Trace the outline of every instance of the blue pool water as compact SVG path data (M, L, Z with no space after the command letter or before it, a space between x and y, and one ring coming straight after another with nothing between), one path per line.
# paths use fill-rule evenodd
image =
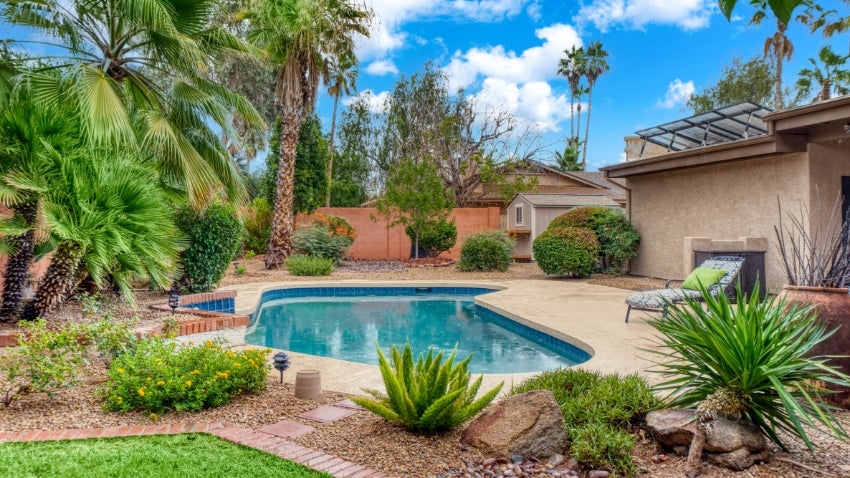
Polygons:
M386 352L390 345L402 346L409 340L415 353L426 351L430 345L446 351L458 347L458 360L472 353L470 371L474 373L513 373L538 371L575 365L591 358L587 353L569 344L527 327L474 304L473 295L482 291L473 289L452 293L441 292L417 293L415 288L404 288L399 295L383 295L386 290L332 288L328 289L289 289L284 294L265 293L260 309L253 317L246 336L246 343L366 364L377 364L376 341Z

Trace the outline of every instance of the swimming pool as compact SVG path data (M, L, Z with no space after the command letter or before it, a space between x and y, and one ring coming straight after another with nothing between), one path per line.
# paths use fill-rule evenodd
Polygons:
M409 340L415 353L426 351L430 345L446 351L458 347L458 360L473 354L469 370L474 373L510 373L531 372L576 365L589 359L590 355L577 347L509 319L474 303L473 296L494 291L488 289L455 287L325 287L284 289L265 292L248 328L246 343L368 364L377 364L376 342L386 351L390 345L400 346Z

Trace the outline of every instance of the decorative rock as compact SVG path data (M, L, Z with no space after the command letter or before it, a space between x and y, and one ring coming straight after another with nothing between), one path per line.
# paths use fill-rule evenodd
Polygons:
M588 473L588 478L608 478L609 474L609 472L608 471L600 470L593 470Z
M561 454L555 454L547 461L548 465L552 467L556 467L559 465L563 464L566 460L566 458Z
M487 455L506 456L518 455L527 456L549 457L564 451L567 444L566 429L559 406L552 393L547 390L538 390L506 398L490 406L463 431L461 442L477 448Z
M752 453L743 447L731 452L718 454L712 453L706 453L706 459L711 463L731 470L740 471L747 469L757 462L761 462L765 461L769 458L770 454L768 450Z
M524 461L523 456L518 454L515 454L511 456L511 462L516 463L521 463Z
M704 451L719 453L728 453L742 448L750 452L759 452L765 450L767 446L764 436L758 428L749 423L718 417L708 430ZM648 412L646 419L647 427L657 442L665 446L673 448L680 446L689 446L695 429L694 410L668 409Z

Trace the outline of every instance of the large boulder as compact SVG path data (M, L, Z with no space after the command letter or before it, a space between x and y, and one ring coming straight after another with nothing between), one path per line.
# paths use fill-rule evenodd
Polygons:
M718 417L707 431L707 437L704 450L708 452L721 453L727 453L742 449L752 452L759 452L767 449L767 444L763 434L756 426L748 422ZM690 445L695 429L695 410L669 409L650 411L646 417L647 427L656 441L667 447L686 446Z
M542 457L549 457L564 452L567 445L567 432L559 406L553 394L547 390L538 390L506 398L490 406L478 417L469 424L462 434L461 441L466 444L478 448L482 453L492 456L509 456L516 455Z

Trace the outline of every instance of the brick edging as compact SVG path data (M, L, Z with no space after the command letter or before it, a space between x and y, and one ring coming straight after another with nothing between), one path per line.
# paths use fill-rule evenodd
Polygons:
M209 433L229 442L260 450L297 463L321 472L326 472L337 478L392 478L385 473L359 465L332 455L296 444L278 436L226 423L180 422L179 423L156 425L137 425L102 428L0 432L0 442L36 442L79 439L104 438L192 433Z

